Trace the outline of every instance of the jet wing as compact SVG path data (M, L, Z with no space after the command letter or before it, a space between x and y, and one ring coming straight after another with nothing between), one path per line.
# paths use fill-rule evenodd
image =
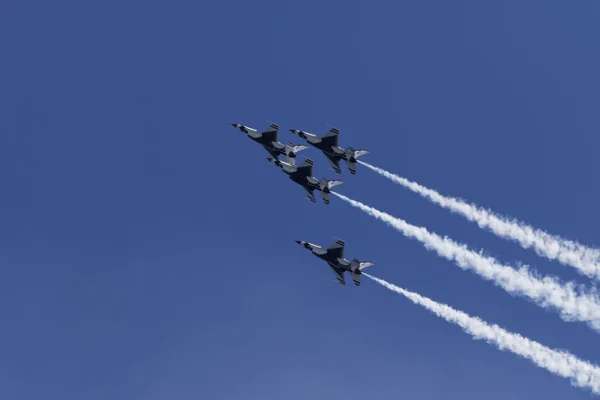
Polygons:
M305 186L302 186L306 193L307 193L307 197L311 202L316 203L316 202L314 194L314 189L310 189Z
M336 278L340 284L344 285L346 284L344 276L344 270L340 268L333 264L329 263L328 264L333 272L336 277Z
M275 142L279 141L278 140L278 133L279 127L277 124L271 123L269 127L265 131L261 132L261 140L266 143Z
M343 258L344 256L344 249L345 243L341 240L337 240L334 244L327 249L327 254L333 257L338 258Z
M338 145L338 140L339 130L333 127L322 137L321 142L333 147L337 147Z
M310 159L305 159L303 163L298 167L295 173L295 175L303 177L308 177L312 176L313 165L313 161Z
M340 162L340 159L333 156L326 152L323 152L324 156L325 155L334 171L337 173L341 174L341 170L339 160Z

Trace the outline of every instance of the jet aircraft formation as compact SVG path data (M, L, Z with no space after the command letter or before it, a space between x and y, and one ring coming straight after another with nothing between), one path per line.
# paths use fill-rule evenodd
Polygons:
M233 122L233 127L246 134L248 138L262 146L271 155L267 159L270 163L278 167L294 182L302 187L305 191L309 200L314 203L316 202L314 192L319 191L325 204L329 204L331 188L343 183L341 180L318 179L313 176L313 160L307 158L300 165L296 166L296 154L309 146L290 143L284 144L278 141L279 126L271 121L269 127L263 131ZM356 150L351 147L343 148L338 145L339 130L333 127L322 137L305 131L294 129L289 129L292 133L305 140L311 145L323 153L336 173L341 174L340 161L345 161L351 174L355 176L357 158L369 152L363 149ZM339 240L327 248L301 240L296 240L297 243L328 264L340 284L346 285L345 272L349 272L355 285L359 287L361 270L374 264L370 261L348 260L344 257L345 241ZM285 161L281 160L280 156L285 156Z
M517 334L510 332L453 308L364 273L363 269L374 264L370 261L350 260L344 257L345 242L337 238L333 245L325 247L302 240L295 240L298 244L326 263L330 268L339 284L346 285L346 271L356 286L360 286L363 274L387 288L405 297L447 321L459 326L474 339L482 339L498 348L531 360L536 365L558 376L569 378L574 386L589 388L596 394L600 394L600 367L580 359L564 350L555 350ZM464 245L393 216L346 197L338 193L333 194L375 218L385 222L406 237L418 240L429 250L435 251L440 256L454 262L463 269L471 270L512 294L528 297L543 308L553 308L559 311L565 321L586 321L595 331L600 331L598 323L598 299L585 293L574 290L571 283L564 285L554 277L539 279L537 275L522 269L516 270L471 250ZM590 248L576 242L569 241L515 221L455 198L446 197L433 190L366 163L361 164L441 206L459 214L502 237L518 241L524 249L533 246L538 254L576 268L589 277L600 279L600 268L593 260L599 249ZM307 159L297 166L296 154L310 146L288 143L284 145L278 141L279 125L272 123L264 132L239 124L232 125L243 132L252 140L263 146L269 154L268 161L278 167L294 182L303 188L312 202L316 202L314 192L319 191L326 205L330 203L331 188L343 183L339 180L318 179L313 176L313 160ZM336 173L341 174L340 161L344 160L351 174L356 175L357 158L369 152L365 150L356 150L351 147L343 148L339 146L339 129L331 128L321 137L295 128L290 131L324 154Z

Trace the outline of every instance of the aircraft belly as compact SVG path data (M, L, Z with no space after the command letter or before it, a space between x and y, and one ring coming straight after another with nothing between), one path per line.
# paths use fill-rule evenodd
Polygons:
M297 184L301 185L302 186L308 186L304 183L306 182L301 181L296 177L294 175L290 175L290 179Z

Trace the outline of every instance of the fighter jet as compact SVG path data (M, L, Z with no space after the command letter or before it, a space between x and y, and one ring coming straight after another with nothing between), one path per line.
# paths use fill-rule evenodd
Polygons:
M359 261L357 258L350 261L344 258L344 249L345 243L341 240L338 239L333 245L325 249L315 244L299 240L296 240L297 243L313 253L317 257L327 262L329 266L332 270L338 282L343 285L346 285L344 274L347 270L351 275L352 279L356 286L360 286L360 277L364 268L374 265L371 261Z
M232 126L248 135L247 137L263 146L268 153L274 158L278 160L280 155L286 155L289 163L294 164L294 159L299 151L309 148L308 146L302 145L296 145L290 142L285 145L278 141L278 134L279 126L273 122L264 132L259 132L255 129L241 124L233 123Z
M311 159L307 159L298 167L290 163L267 157L268 161L282 169L289 177L293 181L303 187L307 194L309 200L314 203L316 202L314 194L315 190L320 191L325 204L330 204L330 189L333 187L342 183L340 180L336 180L318 179L312 176L313 162Z
M338 146L338 140L339 130L333 127L322 137L320 137L311 133L295 129L289 130L294 134L305 139L309 144L322 151L327 158L335 172L340 173L341 175L340 160L345 160L351 174L356 174L356 166L357 158L369 152L366 150L356 150L352 147L348 147L345 149Z

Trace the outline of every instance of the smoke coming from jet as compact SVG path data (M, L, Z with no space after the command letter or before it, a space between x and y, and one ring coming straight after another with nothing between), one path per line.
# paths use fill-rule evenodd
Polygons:
M562 319L566 321L578 321L585 322L595 330L600 332L600 300L595 293L587 293L581 288L576 288L574 283L561 284L556 278L550 277L537 278L525 267L516 270L508 266L499 264L496 260L470 250L464 245L459 244L450 239L430 232L425 228L412 225L403 220L337 193L331 192L336 196L371 216L384 222L400 232L406 237L415 239L424 244L427 249L435 251L438 255L455 262L461 269L474 271L483 278L491 281L511 294L527 297L543 308L554 309L558 311Z
M468 203L460 199L444 196L434 190L425 187L419 184L364 162L358 161L362 165L420 195L434 203L455 213L462 215L470 221L477 223L480 227L488 230L500 237L516 241L523 248L533 248L538 255L576 268L579 272L591 278L600 280L600 250L587 247L579 243L561 238L530 226L519 221L498 215L493 212Z
M573 386L590 389L594 394L600 394L600 367L579 359L575 356L565 351L552 349L517 334L509 332L497 325L491 325L478 318L470 316L464 312L456 310L447 305L438 303L432 300L389 283L381 279L362 273L367 277L389 289L407 298L414 303L423 307L449 322L458 325L467 333L477 340L484 340L502 350L507 350L522 357L530 360L536 365L558 376L569 379Z

